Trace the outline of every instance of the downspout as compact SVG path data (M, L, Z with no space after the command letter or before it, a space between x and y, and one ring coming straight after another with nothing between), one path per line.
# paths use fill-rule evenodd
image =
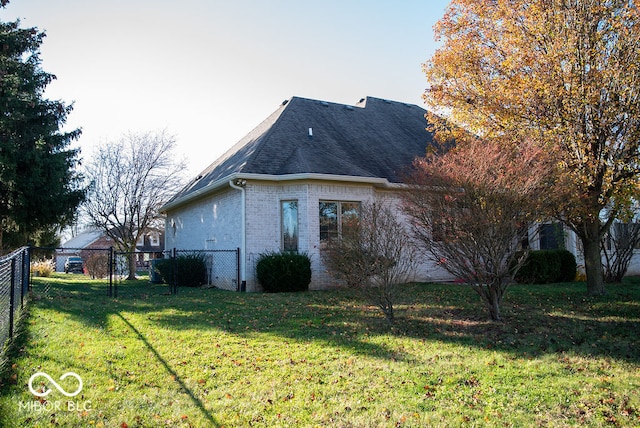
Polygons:
M237 179L235 180L230 180L229 183L230 187L241 192L241 235L240 258L240 278L239 291L246 292L246 201L245 203L246 197L245 192L246 180L242 179Z

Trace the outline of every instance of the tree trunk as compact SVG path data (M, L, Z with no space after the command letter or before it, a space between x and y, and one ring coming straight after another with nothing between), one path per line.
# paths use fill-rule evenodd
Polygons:
M483 286L481 285L473 287L478 294L479 294L489 313L491 320L497 322L501 321L500 303L502 294L499 289L495 289L500 285L493 284L489 286Z
M602 263L600 247L600 236L599 232L600 224L598 220L584 225L584 229L585 233L580 236L583 245L585 264L585 270L587 281L587 293L590 295L601 295L605 293L604 274Z
M128 261L128 266L129 274L127 280L136 280L136 255L135 251L133 251L129 254Z
M501 316L499 303L498 299L492 297L492 301L490 301L486 302L487 307L490 315L491 320L497 322L501 321Z

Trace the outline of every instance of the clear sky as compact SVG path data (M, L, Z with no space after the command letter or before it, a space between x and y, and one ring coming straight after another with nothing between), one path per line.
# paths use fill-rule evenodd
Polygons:
M68 121L68 128L82 127L83 134L78 142L84 158L91 158L95 145L116 139L125 132L138 132L166 129L178 139L178 155L187 158L189 175L196 175L275 110L283 100L297 96L353 105L367 95L421 105L426 82L420 67L436 49L432 26L443 16L447 0L59 0L12 0L5 9L0 9L0 21L12 21L20 17L23 27L37 27L48 34L41 48L42 69L58 77L47 89L45 97L75 103Z

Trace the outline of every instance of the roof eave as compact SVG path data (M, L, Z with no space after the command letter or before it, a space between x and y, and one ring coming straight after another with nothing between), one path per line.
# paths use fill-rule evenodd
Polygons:
M249 180L282 182L287 181L313 180L368 184L379 188L392 189L402 189L407 188L405 184L391 182L385 178L342 175L327 174L319 173L304 173L277 175L269 174L240 173L233 173L222 178L200 189L168 203L161 207L161 212L166 212L205 197L219 190L228 186L230 182L240 179Z

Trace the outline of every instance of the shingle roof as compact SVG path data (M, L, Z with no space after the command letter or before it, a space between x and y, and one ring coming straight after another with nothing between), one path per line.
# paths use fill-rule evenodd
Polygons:
M200 174L199 178L185 187L173 200L182 198L234 173L280 175L307 173L382 178L397 184L416 156L424 156L428 145L432 144L432 136L427 130L426 111L415 105L369 97L352 106L297 97L286 101L270 116ZM311 127L313 136L308 135Z

